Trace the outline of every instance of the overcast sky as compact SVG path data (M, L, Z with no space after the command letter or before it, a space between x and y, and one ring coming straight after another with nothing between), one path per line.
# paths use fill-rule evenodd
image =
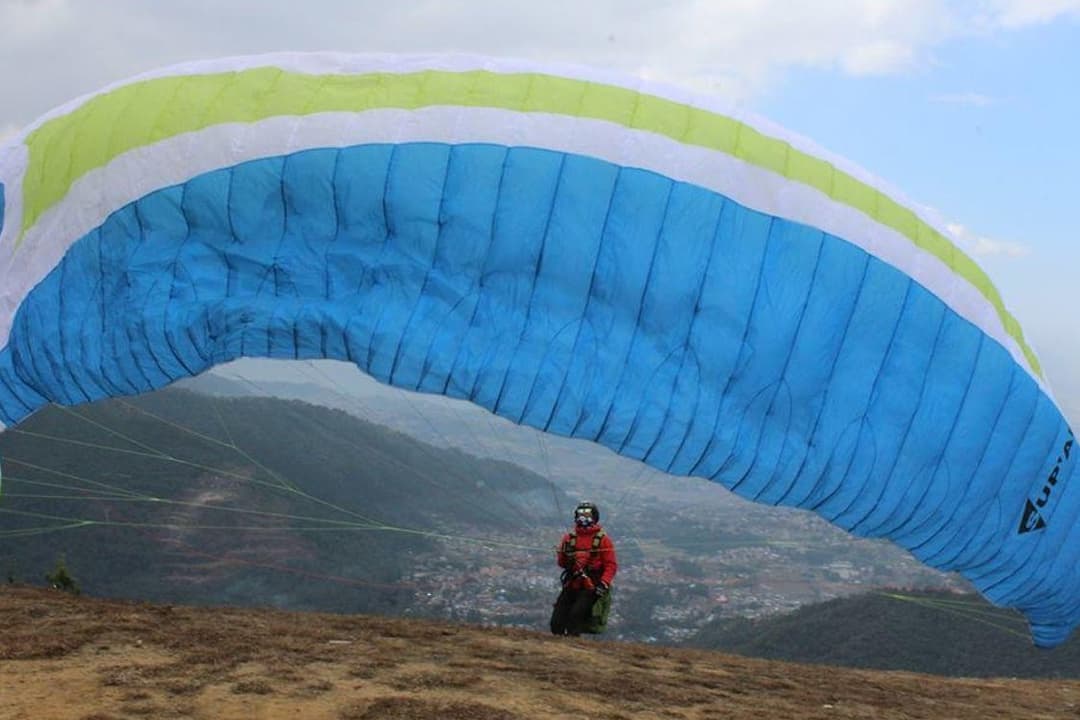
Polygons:
M932 207L951 224L960 242L990 273L1041 356L1060 403L1074 421L1080 420L1080 335L1072 316L1080 302L1080 239L1075 214L1080 201L1080 80L1080 0L547 0L397 1L337 0L183 0L0 0L0 138L11 134L57 104L142 71L188 59L283 50L324 50L396 52L454 51L575 62L639 74L710 93L770 119L859 164L916 203Z

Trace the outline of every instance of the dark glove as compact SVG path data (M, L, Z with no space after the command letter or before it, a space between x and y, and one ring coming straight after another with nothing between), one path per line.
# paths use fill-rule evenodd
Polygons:
M601 581L596 584L594 589L594 593L597 598L601 598L605 596L609 591L609 585Z

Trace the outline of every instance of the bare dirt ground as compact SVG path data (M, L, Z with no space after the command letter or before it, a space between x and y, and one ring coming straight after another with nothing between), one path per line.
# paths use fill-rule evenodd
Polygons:
M693 720L819 718L824 720L925 718L929 719L1080 718L1080 681L964 680L897 672L872 672L754 660L708 652L554 637L535 632L361 616L291 613L264 610L191 608L77 598L52 591L8 586L0 589L0 717L4 720L109 720L128 718L363 720L381 719L504 720L587 717L608 720L660 718Z

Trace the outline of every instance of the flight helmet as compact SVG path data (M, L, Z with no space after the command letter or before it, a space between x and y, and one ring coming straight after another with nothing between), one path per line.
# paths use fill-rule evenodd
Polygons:
M598 508L594 503L588 502L581 502L576 507L574 513L574 522L579 527L586 528L590 527L599 522L600 517Z

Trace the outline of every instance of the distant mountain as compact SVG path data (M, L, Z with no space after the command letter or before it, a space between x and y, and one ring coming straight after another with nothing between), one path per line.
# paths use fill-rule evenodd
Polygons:
M555 436L513 423L467 402L441 396L410 392L380 384L362 375L354 385L336 384L333 377L320 373L318 365L299 363L291 371L282 368L279 379L249 379L241 376L212 372L182 381L177 386L199 393L220 397L241 397L258 396L297 400L343 411L370 422L388 427L435 446L467 449L470 454L511 462L553 479L565 479L564 485L585 495L626 489L626 477L633 478L632 486L643 486L643 481L663 474L636 462L619 456L594 443ZM669 490L676 500L681 496L675 483L650 483L650 491L666 494Z
M1049 651L1033 647L1024 622L1017 613L992 606L976 594L899 591L872 592L804 606L788 614L751 620L739 619L717 620L703 628L687 645L769 659L883 670L904 670L950 676L985 677L1080 678L1080 637L1074 636L1067 644Z
M857 539L810 512L749 502L717 484L693 478L671 476L591 442L558 437L515 424L467 402L385 386L345 364L314 361L267 363L230 365L184 382L193 391L220 397L252 394L296 399L343 411L436 447L460 449L468 454L509 462L544 477L571 498L599 501L608 531L619 540L621 599L616 610L627 638L677 642L713 616L756 616L780 613L809 602L816 602L882 585L971 589L962 578L933 571L888 541ZM555 495L555 510L565 516L569 508L561 507Z
M272 606L291 609L406 614L533 628L544 627L556 589L554 547L577 499L599 501L606 530L617 542L620 563L611 637L669 644L679 643L716 617L759 617L881 585L958 587L958 579L933 572L887 541L855 539L810 513L749 503L713 483L664 475L588 442L552 438L454 401L368 386L359 398L317 382L265 383L210 375L176 388L72 408L49 407L0 435L4 479L0 501L0 578L40 583L61 554L88 594L176 602ZM272 392L304 400L267 397Z
M488 536L521 535L523 526L554 532L565 523L554 511L573 502L542 478L506 462L472 457L457 449L437 448L342 412L299 402L259 397L212 398L175 388L132 398L111 400L71 409L50 406L0 436L4 475L0 505L0 575L38 582L61 554L91 594L134 598L349 611L395 612L411 603L417 589L406 581L416 558L437 555L441 542L458 536L474 544Z

